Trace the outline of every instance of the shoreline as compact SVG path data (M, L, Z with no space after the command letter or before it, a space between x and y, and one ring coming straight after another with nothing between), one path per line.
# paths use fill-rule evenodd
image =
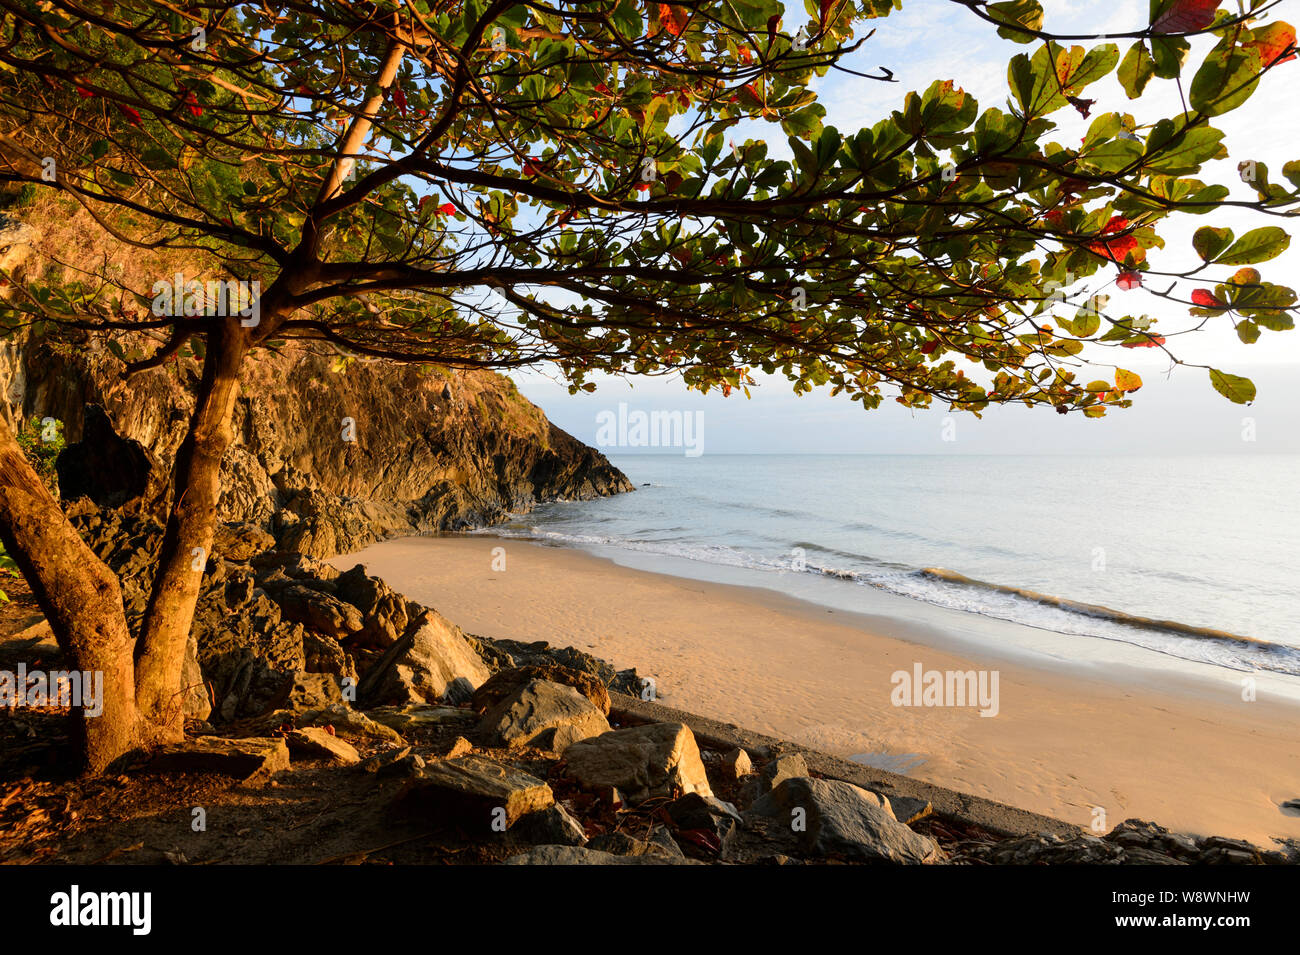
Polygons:
M1025 653L1015 624L982 617L981 629L1004 633L995 651L926 621L827 608L768 588L685 578L625 566L581 550L479 534L395 539L330 560L344 570L359 562L396 589L428 604L470 633L577 647L654 679L657 699L665 704L1087 827L1104 810L1104 831L1134 815L1187 833L1229 835L1267 844L1275 837L1300 838L1300 817L1284 814L1278 804L1300 795L1300 708L1260 690L1257 702L1243 702L1237 683L1190 678L1196 667L1169 667L1153 688L1152 668L1076 655ZM974 707L895 706L893 675L919 666L928 671L997 670L998 713L987 719Z

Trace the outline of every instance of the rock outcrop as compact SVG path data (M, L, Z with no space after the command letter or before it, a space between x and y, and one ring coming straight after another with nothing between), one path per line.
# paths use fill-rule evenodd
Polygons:
M277 352L261 351L248 358L234 417L235 442L223 459L222 521L252 526L274 535L282 549L321 557L353 552L386 537L488 526L550 499L585 499L632 490L630 482L599 453L556 428L504 378L486 371L459 372L394 363L358 362L336 371L334 356L291 344ZM169 496L169 468L187 428L200 367L187 358L125 378L123 364L95 337L80 340L9 340L0 344L0 411L9 421L54 418L64 422L67 464L58 469L65 499L84 496L104 507L128 503L155 513Z

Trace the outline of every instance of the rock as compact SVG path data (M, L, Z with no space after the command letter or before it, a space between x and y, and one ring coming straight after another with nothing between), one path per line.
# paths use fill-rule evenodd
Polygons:
M270 591L271 597L279 606L284 619L299 623L310 629L326 635L338 641L345 641L352 635L362 630L364 625L361 613L353 606L320 590L298 584L292 584Z
M839 857L850 861L913 864L940 861L942 853L935 841L914 832L896 820L885 798L846 782L806 777L787 778L756 801L752 813L781 821L794 829L804 854ZM807 826L801 832L795 823Z
M416 775L416 771L424 766L425 762L420 756L412 753L412 747L407 745L393 747L375 754L359 763L361 771L382 776L405 775Z
M339 683L331 674L296 671L270 706L272 710L306 711L323 709L332 705L344 705L345 701Z
M520 842L534 844L577 846L583 845L588 841L582 824L570 814L561 804L557 803L548 808L522 816L509 831L511 838Z
M448 748L446 753L443 754L444 758L453 758L473 752L473 745L469 740L462 736L456 738Z
M615 787L622 791L635 804L651 796L671 796L694 792L708 795L712 793L694 737L689 727L679 723L658 723L617 730L572 744L565 752L568 774L586 788Z
M332 726L338 735L347 738L376 740L404 745L405 741L398 732L341 703L335 703L323 708L294 713L290 711L276 711L268 716L268 723L279 719L281 723L295 723L299 726Z
M406 598L391 589L379 578L367 576L363 565L358 564L335 580L337 596L357 608L362 615L363 626L352 638L353 643L382 650L386 650L398 641L405 632L409 623Z
M587 844L589 848L618 855L657 856L669 861L680 862L686 858L667 827L660 825L654 825L644 838L636 838L624 831L616 831L599 835L591 839Z
M478 832L485 837L504 828L508 829L522 816L546 809L554 804L552 789L545 782L510 766L477 756L464 756L428 763L406 787L395 802L395 808L404 813L417 814L429 821L457 826L471 834Z
M353 746L322 728L314 727L307 727L288 733L287 744L291 754L301 755L310 759L323 759L337 765L351 766L360 762L361 757Z
M747 752L739 747L727 753L722 757L721 764L729 778L739 779L754 772L754 767Z
M475 721L475 714L471 711L455 707L421 704L414 704L403 707L376 707L366 712L368 717L403 734L418 729L460 724L467 724Z
M516 692L520 687L534 680L543 680L572 687L584 696L600 709L602 715L607 717L610 707L610 699L606 686L590 673L563 666L552 664L515 667L499 671L474 691L471 705L479 713L485 712Z
M762 796L771 792L774 788L787 779L798 777L807 777L809 773L806 763L802 756L796 752L776 755L763 769L759 775L757 795Z
M471 703L475 689L472 683L465 677L457 677L449 683L442 697L444 703L453 706L460 706Z
M672 859L657 855L618 855L576 846L538 846L526 852L509 858L502 864L511 865L686 865L699 863L684 858Z
M87 404L82 415L82 439L65 447L56 460L60 494L66 501L85 496L101 507L119 507L144 495L147 489L151 465L148 455L140 442L119 435L104 408L97 404Z
M364 676L359 689L361 699L373 705L437 702L454 679L463 677L476 687L487 681L490 672L456 626L451 624L434 611L427 611L409 625L406 632Z
M211 773L229 776L248 782L264 782L277 772L288 770L290 766L289 750L284 740L273 738L253 738L235 739L207 736L176 744L166 745L156 752L149 764L149 770L160 772L178 772Z
M529 643L500 639L493 639L477 635L466 635L474 643L480 655L495 670L520 668L528 666L550 667L558 666L588 674L604 687L631 695L640 695L641 682L634 669L617 671L605 661L572 647L557 648L544 641Z
M926 800L901 796L890 796L888 800L896 819L905 825L909 825L931 814L933 810L930 802Z
M274 537L256 524L240 522L218 524L214 536L213 553L231 561L245 562L274 548L276 543Z
M742 822L742 817L734 805L711 795L707 796L697 792L684 795L667 804L664 809L675 825L682 829L704 830L717 838L720 842L726 839L735 827Z
M563 753L576 741L610 732L610 727L601 711L583 695L572 687L543 680L532 680L516 689L485 713L477 728L492 745L513 748L532 746Z

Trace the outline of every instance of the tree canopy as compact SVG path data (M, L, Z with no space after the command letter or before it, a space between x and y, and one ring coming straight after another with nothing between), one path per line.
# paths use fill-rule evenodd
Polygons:
M1091 381L1079 353L1092 344L1170 349L1169 332L1077 292L1091 275L1113 272L1121 289L1160 279L1195 319L1231 320L1244 343L1292 326L1294 294L1253 269L1287 247L1286 232L1267 224L1239 236L1210 224L1198 230L1184 272L1154 274L1145 259L1169 216L1249 206L1266 218L1294 213L1300 162L1286 164L1281 185L1256 168L1249 200L1196 178L1206 163L1228 155L1215 118L1244 104L1266 75L1294 60L1294 31L1259 0L1237 13L1200 0L1151 0L1151 18L1121 39L1088 47L1051 34L1036 0L956 1L951 15L980 17L1026 49L1009 62L1007 102L983 107L949 80L899 95L899 108L867 130L841 131L826 124L812 82L834 70L864 83L892 82L888 68L862 69L872 30L901 0L808 0L806 18L771 0L647 4L626 0L563 3L451 2L112 3L6 0L0 59L11 80L0 97L4 179L61 189L124 241L150 251L192 249L262 289L257 347L296 337L330 342L345 354L496 368L554 360L576 388L591 388L593 372L681 373L696 388L743 386L753 371L786 374L800 391L826 383L873 407L888 394L913 407L937 400L977 412L991 402L1019 401L1098 415L1126 402L1141 380L1125 370ZM157 348L123 353L137 368L204 345L217 314L157 314L152 290L86 280L23 289L5 319L152 332ZM1161 82L1178 81L1186 108L1155 121L1116 111L1096 114L1080 144L1052 142L1055 113L1090 114L1089 86L1115 72L1131 100ZM1235 401L1254 396L1247 380L1211 370L1214 385ZM1189 35L1217 40L1201 63L1188 63ZM788 142L792 160L773 155L776 139Z

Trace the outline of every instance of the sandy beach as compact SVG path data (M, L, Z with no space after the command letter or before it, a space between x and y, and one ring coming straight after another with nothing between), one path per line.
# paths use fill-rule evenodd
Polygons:
M395 588L434 608L469 632L495 637L575 646L653 679L658 699L673 706L799 742L839 756L861 757L922 779L1087 826L1104 811L1105 830L1132 816L1152 820L1178 831L1233 836L1267 844L1272 837L1300 837L1300 817L1282 812L1279 803L1300 797L1300 707L1261 691L1256 701L1244 702L1235 686L1122 666L1036 664L1008 655L954 649L935 628L903 619L833 610L768 589L705 582L637 570L576 550L483 536L391 540L332 561L343 569L360 562ZM975 706L896 706L894 673L924 671L998 671L997 714L986 718ZM505 570L494 569L494 548L504 548Z

